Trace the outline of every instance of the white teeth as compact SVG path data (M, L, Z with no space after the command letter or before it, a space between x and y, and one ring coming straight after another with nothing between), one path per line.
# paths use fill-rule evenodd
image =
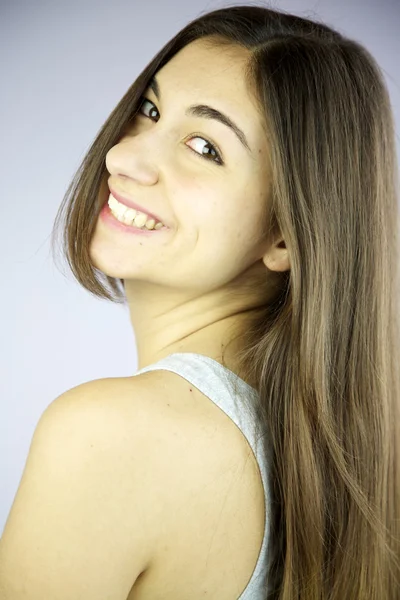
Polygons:
M144 225L148 219L148 217L144 214L137 212L133 222L137 227L141 227L144 226Z
M119 202L110 194L108 201L108 204L113 215L121 222L128 225L134 225L139 228L145 228L150 230L155 229L160 229L164 225L160 222L156 222L153 218L149 218L146 214L131 208L127 207Z

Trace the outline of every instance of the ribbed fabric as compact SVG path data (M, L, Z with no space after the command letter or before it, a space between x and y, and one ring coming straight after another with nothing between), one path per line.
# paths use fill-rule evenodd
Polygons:
M260 430L261 428L254 411L254 401L257 396L257 391L230 370L209 357L194 353L174 353L138 371L135 375L160 369L174 372L190 382L225 412L242 431L253 451L259 466L264 488L265 498L266 514L270 515L270 477L269 473L270 449L268 442L268 433ZM261 550L252 576L247 586L238 600L265 600L267 596L267 590L269 566L272 559L272 551L269 544L270 530L270 524L269 519L265 519L265 527Z

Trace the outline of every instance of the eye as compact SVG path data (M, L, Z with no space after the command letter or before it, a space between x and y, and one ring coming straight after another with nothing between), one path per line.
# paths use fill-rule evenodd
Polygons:
M195 153L199 157L208 160L210 160L206 157L212 156L213 161L217 164L222 166L224 163L222 159L221 154L214 144L213 144L208 140L200 136L194 135L189 139L200 139L206 142L206 146L208 146L207 154L202 154L194 150L188 146L188 149ZM152 105L153 108L150 109L150 112L156 110L158 113L158 110L155 104L146 98L142 96L143 100L139 108L139 113L144 116L151 119L153 115L146 115L142 109L146 102ZM214 156L210 155L213 151ZM202 147L205 148L205 146Z

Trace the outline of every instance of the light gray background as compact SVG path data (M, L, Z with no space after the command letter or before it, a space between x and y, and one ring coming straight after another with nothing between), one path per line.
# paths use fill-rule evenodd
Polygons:
M233 4L246 4L246 0L233 2L195 0L107 1L0 1L0 167L1 171L0 254L1 258L0 415L0 528L2 532L20 481L34 430L43 411L61 393L83 382L104 377L130 376L137 370L136 347L127 309L95 298L78 285L65 267L63 276L52 261L49 242L54 218L71 178L101 126L127 89L148 62L169 39L190 20L207 11ZM269 6L323 21L364 44L376 58L384 71L396 119L397 147L399 153L400 87L399 61L400 53L400 0L287 0L270 2Z

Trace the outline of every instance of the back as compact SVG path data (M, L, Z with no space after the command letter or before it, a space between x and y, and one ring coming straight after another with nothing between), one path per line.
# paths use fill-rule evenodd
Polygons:
M203 598L205 593L210 600L264 600L266 596L270 555L269 539L270 525L269 516L270 512L269 447L266 431L259 431L253 407L257 392L231 371L210 357L193 353L175 353L137 372L134 376L153 371L159 371L157 380L164 394L171 394L171 402L176 397L200 410L206 410L217 429L220 424L229 432L227 439L229 444L240 444L251 458L246 469L240 469L235 477L235 483L227 490L217 482L213 498L213 489L208 490L207 497L214 506L221 505L217 515L207 506L200 507L206 516L200 520L193 516L185 523L180 516L175 534L164 540L167 551L161 551L153 569L139 577L128 600L177 600ZM223 490L223 498L216 497ZM198 505L196 509L198 515L200 509ZM234 590L240 590L235 596Z

